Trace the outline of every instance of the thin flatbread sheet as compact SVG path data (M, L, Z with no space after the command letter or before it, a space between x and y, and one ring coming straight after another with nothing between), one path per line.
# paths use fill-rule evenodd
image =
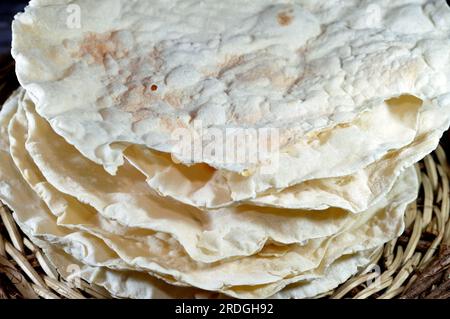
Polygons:
M242 173L270 159L273 152L259 155L257 164L235 161L218 161L215 155L203 154L199 159L183 153L183 141L174 138L173 132L204 136L214 135L215 130L223 130L227 141L234 128L250 129L273 128L279 130L279 142L274 152L279 153L294 146L308 134L350 122L366 110L372 109L389 99L408 94L438 108L449 104L450 77L447 71L450 66L450 10L444 0L358 1L300 0L285 2L239 0L199 2L195 0L159 1L131 0L69 0L35 0L26 8L25 13L17 15L13 25L13 55L16 61L18 78L36 104L38 113L47 120L55 131L90 159L102 165L112 174L124 163L123 152L127 144L137 144L168 153L185 163L204 162L214 167ZM347 157L340 157L337 149L340 167L330 177L348 174ZM294 173L306 164L296 160L294 155L283 167ZM209 142L201 138L201 144L206 147ZM361 153L356 160L365 158Z

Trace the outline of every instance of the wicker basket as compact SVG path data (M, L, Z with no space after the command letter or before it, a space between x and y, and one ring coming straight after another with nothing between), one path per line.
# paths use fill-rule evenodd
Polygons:
M440 146L433 154L428 156L416 166L421 175L421 188L418 200L409 206L405 217L406 229L402 236L388 243L377 251L370 265L336 289L317 297L332 298L377 298L381 299L400 298L450 298L450 255L449 182L450 170L444 149ZM110 294L103 289L82 281L75 284L62 279L43 254L18 228L9 209L3 206L0 211L0 298L46 298L50 299L63 298L77 299L86 298L111 298ZM4 68L0 67L0 103L4 100L17 85L11 60L5 63L3 58Z

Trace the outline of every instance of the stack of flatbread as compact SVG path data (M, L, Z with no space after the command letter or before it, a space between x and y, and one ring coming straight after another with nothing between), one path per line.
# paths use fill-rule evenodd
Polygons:
M32 0L24 13L18 14L13 24L13 54L21 87L2 107L0 122L0 199L10 207L18 224L67 280L81 279L107 288L114 296L135 298L186 297L212 292L240 298L310 298L336 287L369 263L375 251L403 232L406 206L416 199L419 185L414 164L433 151L450 123L450 10L443 0L350 1L268 0L253 1L139 0ZM260 136L272 131L266 144ZM245 138L235 139L239 131Z

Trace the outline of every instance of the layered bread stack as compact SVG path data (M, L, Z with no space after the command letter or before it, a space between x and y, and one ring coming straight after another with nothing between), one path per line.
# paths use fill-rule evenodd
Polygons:
M69 280L79 278L106 288L115 296L137 298L212 296L216 293L239 298L307 298L329 291L369 264L372 255L387 242L402 234L406 206L417 198L419 182L413 165L435 149L450 120L450 10L444 1L285 1L103 0L99 1L35 0L14 20L12 50L21 87L2 107L0 122L0 199L9 206L22 230L40 247L61 275Z

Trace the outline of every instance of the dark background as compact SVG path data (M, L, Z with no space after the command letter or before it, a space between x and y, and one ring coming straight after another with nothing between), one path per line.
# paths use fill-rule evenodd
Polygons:
M11 36L11 22L14 16L17 12L22 11L25 6L27 5L28 1L26 0L0 0L0 54L6 53L10 50Z

